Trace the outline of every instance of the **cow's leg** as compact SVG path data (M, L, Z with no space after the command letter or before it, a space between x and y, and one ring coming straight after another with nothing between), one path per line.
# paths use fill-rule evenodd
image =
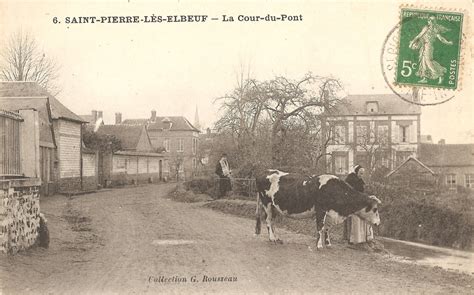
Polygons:
M272 224L272 213L273 207L272 203L268 203L265 207L264 205L266 215L267 231L268 229L269 237L270 241L274 242L278 242L281 243L281 240L276 237Z
M325 236L324 225L326 216L326 212L321 210L317 210L316 213L316 222L318 234L317 243L317 248L320 249L324 247L325 242L322 242L326 240Z
M261 209L262 205L260 199L259 192L257 192L257 197L256 214L256 221L255 234L258 235L260 234L261 230Z
M327 247L331 247L332 245L330 239L330 231L331 227L329 223L325 222L324 226L323 226L325 233L325 244Z

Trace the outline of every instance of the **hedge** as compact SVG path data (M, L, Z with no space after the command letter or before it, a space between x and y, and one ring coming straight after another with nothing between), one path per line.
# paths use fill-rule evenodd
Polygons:
M403 187L397 187L372 184L367 187L367 191L377 195L382 201L380 208L380 213L382 222L378 232L383 236L392 237L398 239L422 242L434 245L451 247L463 249L472 249L473 243L474 227L472 207L474 200L472 193L462 194L454 192L446 192L440 191L429 194L419 192L411 191Z

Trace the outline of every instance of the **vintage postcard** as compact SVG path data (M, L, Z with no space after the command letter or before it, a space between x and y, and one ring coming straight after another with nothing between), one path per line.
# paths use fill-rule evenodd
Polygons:
M0 294L336 294L425 293L474 294L474 123L472 1L350 0L331 1L93 0L0 0Z

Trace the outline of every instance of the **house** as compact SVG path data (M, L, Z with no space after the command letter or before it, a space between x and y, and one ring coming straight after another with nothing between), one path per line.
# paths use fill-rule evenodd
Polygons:
M71 111L52 95L35 82L0 82L0 96L2 108L12 111L16 111L24 109L36 109L39 113L41 128L45 130L40 133L42 139L40 144L42 159L42 182L43 189L47 194L51 194L57 191L74 191L83 189L82 176L82 125L86 122ZM52 139L48 139L50 135L46 135L46 129L50 129L52 124Z
M101 153L99 159L99 183L105 186L115 185L120 184L152 182L162 180L169 178L168 160L164 158L163 153L158 153L156 149L152 145L145 125L128 125L121 124L117 125L103 125L98 128L97 135L112 136L119 140L121 144L120 150L107 153ZM88 126L87 129L94 129L94 126Z
M474 144L445 144L441 140L441 144L434 144L420 143L418 150L418 159L428 167L438 174L440 183L441 184L450 188L455 188L459 186L470 188L474 188Z
M386 177L389 183L401 186L408 187L419 190L427 190L438 187L439 182L439 178L435 171L434 171L418 159L414 157L410 156L400 165L389 173Z
M116 114L116 119L120 119L120 121L116 120L116 124L129 125L137 125L146 126L152 145L155 149L163 149L165 152L165 156L169 164L169 172L171 177L176 177L180 179L188 179L197 173L199 160L198 158L199 138L199 130L192 125L184 116L173 116L161 117L156 115L156 111L152 110L150 119L127 119L121 122L121 114Z
M328 155L326 159L326 172L345 176L349 171L349 167L359 164L367 168L370 174L378 167L384 167L391 170L401 164L410 156L416 156L418 144L420 139L420 121L421 111L420 106L406 102L394 94L381 94L377 95L348 95L334 111L324 113L323 122L323 133L328 144L323 152Z

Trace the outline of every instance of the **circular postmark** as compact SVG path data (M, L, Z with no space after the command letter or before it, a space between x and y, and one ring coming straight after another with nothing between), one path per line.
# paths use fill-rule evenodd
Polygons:
M385 81L388 87L401 99L414 104L425 106L432 105L436 105L447 102L455 97L453 90L433 87L429 87L405 85L400 84L396 82L398 56L399 52L400 34L401 23L398 23L388 34L384 41L380 58L381 69Z

